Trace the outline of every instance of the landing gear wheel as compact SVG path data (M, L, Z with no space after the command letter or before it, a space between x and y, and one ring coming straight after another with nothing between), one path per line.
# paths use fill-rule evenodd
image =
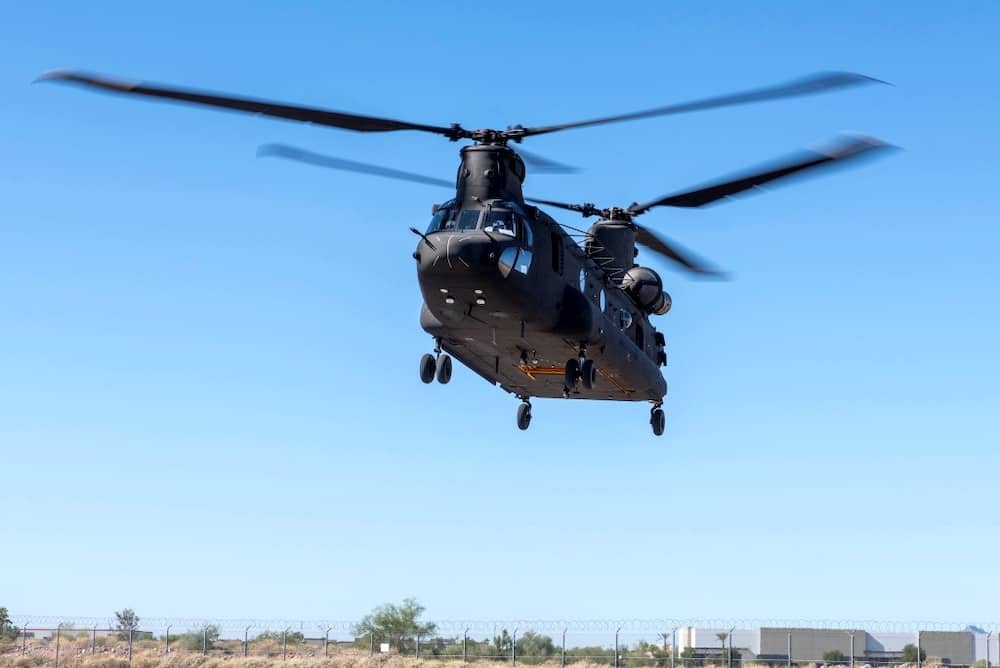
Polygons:
M436 373L438 382L442 384L446 384L450 381L452 374L452 359L447 355L442 355L437 361L437 371Z
M665 427L665 416L664 411L660 408L654 408L651 412L650 424L651 424L654 435L660 436L664 433Z
M530 425L532 417L531 408L531 404L525 400L518 408L517 413L517 425L520 430L527 430Z
M579 360L575 358L571 358L566 362L565 369L565 378L564 383L567 390L571 390L576 384L580 375L580 365Z
M597 369L592 359L585 359L580 367L580 377L583 387L588 390L594 389L593 388L597 378Z
M428 384L434 380L437 364L435 357L430 354L424 354L420 361L420 377L423 383Z

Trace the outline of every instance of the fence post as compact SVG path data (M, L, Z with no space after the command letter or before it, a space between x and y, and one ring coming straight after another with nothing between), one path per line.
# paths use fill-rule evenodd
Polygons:
M416 639L415 657L419 659L420 641L420 635L418 632L415 637Z
M56 630L56 638L55 661L55 668L58 668L59 660L60 643L61 629L61 624Z
M792 668L792 632L788 630L787 637L787 668Z
M917 668L921 668L921 633L918 629L917 633L916 654L916 664Z
M615 645L614 664L614 668L618 668L619 664L619 637L620 627L617 627L615 634Z
M854 668L855 656L854 642L855 636L855 631L850 631L849 633L851 646L850 649L850 657L849 668Z
M370 655L374 655L374 630L373 630L371 631L370 632Z
M133 634L133 630L130 626L128 636L128 661L130 668L132 663L132 656Z
M463 635L463 663L467 663L468 659L467 648L468 650L468 628L466 628ZM986 667L989 668L989 666Z
M207 642L208 628L207 623L203 629L203 655L207 655Z
M729 646L727 656L727 664L728 668L732 668L732 659L733 655L732 636L735 627L730 627L728 634L728 644Z
M170 629L172 625L167 625L165 635L165 654L169 654L170 649L169 644L170 639L169 634Z
M670 668L675 668L676 644L676 635L677 627L673 627L671 631L671 645Z
M96 636L97 628L96 623L93 628L92 633L91 653L93 656L96 652Z
M243 656L246 657L248 656L248 635L249 629L253 626L252 624L245 627L244 641L243 648Z
M27 621L24 627L22 627L22 655L26 655L26 642L28 629L27 628Z
M566 652L566 636L567 630L565 627L562 633L561 657L560 662L560 667L564 668L565 664Z
M325 631L324 642L324 656L325 658L329 656L328 652L329 634L331 627L327 627Z
M288 627L282 633L282 659L285 660L287 659L287 635Z
M511 648L512 652L512 666L516 666L516 646L517 628L515 628L513 632Z

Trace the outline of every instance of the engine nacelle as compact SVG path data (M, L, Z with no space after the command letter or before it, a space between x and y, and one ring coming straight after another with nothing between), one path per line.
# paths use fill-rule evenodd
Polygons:
M648 267L634 266L625 273L621 283L621 287L637 305L641 309L649 314L664 315L671 309L672 301L669 294L664 291L662 281L659 275Z

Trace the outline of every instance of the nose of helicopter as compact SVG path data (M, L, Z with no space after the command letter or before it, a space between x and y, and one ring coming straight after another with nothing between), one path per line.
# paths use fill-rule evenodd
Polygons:
M498 259L502 251L502 243L483 233L438 233L428 237L420 242L414 256L417 261L418 274L421 279L433 280L437 278L462 281L465 277L479 280L493 276L499 277Z

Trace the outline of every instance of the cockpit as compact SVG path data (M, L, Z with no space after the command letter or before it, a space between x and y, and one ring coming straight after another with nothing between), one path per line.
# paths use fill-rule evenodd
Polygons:
M427 229L427 234L442 231L454 231L461 232L478 230L519 240L524 247L530 248L533 243L533 233L521 206L513 202L497 201L489 203L485 208L467 209L460 209L454 200L450 200L436 209Z

